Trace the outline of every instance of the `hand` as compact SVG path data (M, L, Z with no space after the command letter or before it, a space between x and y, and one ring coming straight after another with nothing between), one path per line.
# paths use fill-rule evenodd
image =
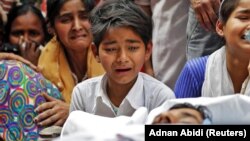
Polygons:
M216 13L218 13L220 4L221 3L220 0L190 0L192 8L193 8L196 15L196 17L199 22L204 29L205 27L205 30L215 31L216 23L218 19L218 17Z
M25 59L18 55L16 55L12 53L0 53L0 60L6 60L4 59L9 60L16 60L22 62L32 68L33 70L38 71L39 71L39 69L29 61Z
M39 46L41 46L37 43L32 41L28 42L23 42L19 44L20 52L21 56L30 61L35 65L39 64L38 63L38 60L41 53L41 50Z
M39 113L37 117L34 118L35 122L37 122L39 126L49 126L54 125L59 126L63 126L69 114L69 105L66 103L60 100L54 98L46 94L43 94L47 102L44 103L39 106L34 110Z

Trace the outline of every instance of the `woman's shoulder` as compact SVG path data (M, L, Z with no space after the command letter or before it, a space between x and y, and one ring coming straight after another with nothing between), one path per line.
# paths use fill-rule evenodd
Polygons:
M48 80L44 77L41 73L37 72L25 64L19 61L15 60L1 60L0 63L0 79L3 83L4 81L8 82L9 88L10 89L16 89L20 88L22 89L30 95L34 94L35 95L41 93L45 93L56 98L60 99L62 98L60 93L58 89Z

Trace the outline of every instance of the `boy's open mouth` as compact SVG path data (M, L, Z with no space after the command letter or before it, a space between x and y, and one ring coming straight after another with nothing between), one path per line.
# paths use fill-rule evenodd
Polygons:
M117 72L125 72L131 70L131 68L128 68L124 69L116 69Z
M250 43L250 30L247 30L242 37L243 39L249 41Z

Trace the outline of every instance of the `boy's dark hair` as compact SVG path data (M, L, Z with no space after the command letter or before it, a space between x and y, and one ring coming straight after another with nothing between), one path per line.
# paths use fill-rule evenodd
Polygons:
M5 28L5 33L6 33L4 37L4 41L7 42L9 42L9 37L11 29L12 24L15 19L19 16L21 15L25 15L26 13L31 12L35 14L39 19L41 23L43 32L44 32L45 40L46 43L48 41L50 36L49 35L48 33L45 19L42 14L40 10L34 6L29 4L24 4L22 5L16 6L12 8L9 12L7 16L7 20L8 18Z
M225 24L232 13L238 5L240 1L241 0L223 0L220 6L219 15L219 20L221 20L223 24Z
M69 0L47 0L47 19L51 27L52 26L53 28L54 24L56 18L59 14L61 8L64 4L64 3L68 1ZM87 11L88 12L89 12L93 9L95 5L95 1L93 0L81 0L83 3Z
M198 111L201 115L203 119L203 120L208 119L211 121L211 116L210 112L207 107L206 107L202 105L195 106L189 103L179 103L174 105L170 108L168 109L171 110L176 109L187 108L192 109Z
M95 45L99 48L99 46L105 34L109 29L117 27L128 27L132 29L136 34L140 36L146 46L151 39L152 35L152 23L151 19L140 7L135 4L130 0L106 0L106 1L94 8L90 15L90 21L92 25L92 31Z

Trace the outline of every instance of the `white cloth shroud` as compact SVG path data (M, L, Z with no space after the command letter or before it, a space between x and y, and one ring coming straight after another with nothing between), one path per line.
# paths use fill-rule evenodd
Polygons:
M148 114L148 110L144 107L139 108L131 117L121 116L113 118L100 116L91 114L81 111L75 111L70 114L63 127L60 139L60 141L76 140L101 141L121 141L120 137L127 139L131 139L135 141L144 141L145 124L151 124L154 118L163 111L167 111L169 108L178 103L190 103L194 105L201 105L206 106L211 113L212 124L250 124L250 97L245 95L237 94L224 96L216 97L206 97L192 98L174 99L168 100L161 106L153 110Z

